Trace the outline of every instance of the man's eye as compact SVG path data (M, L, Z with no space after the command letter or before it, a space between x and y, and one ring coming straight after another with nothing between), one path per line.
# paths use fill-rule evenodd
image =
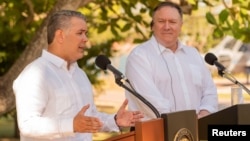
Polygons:
M170 21L170 23L178 23L175 21Z

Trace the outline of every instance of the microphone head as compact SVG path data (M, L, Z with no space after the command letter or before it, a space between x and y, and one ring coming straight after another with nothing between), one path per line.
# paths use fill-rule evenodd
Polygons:
M217 60L217 58L214 54L210 53L207 53L205 56L205 60L208 64L213 65L214 65L214 64Z
M104 70L106 70L107 69L107 65L112 63L111 62L105 55L98 55L96 58L95 63L98 67Z

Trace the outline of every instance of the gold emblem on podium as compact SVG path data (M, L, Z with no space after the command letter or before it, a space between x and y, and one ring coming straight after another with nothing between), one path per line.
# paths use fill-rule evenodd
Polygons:
M191 131L186 128L183 128L179 129L175 135L174 140L175 141L194 141L194 138L191 132Z

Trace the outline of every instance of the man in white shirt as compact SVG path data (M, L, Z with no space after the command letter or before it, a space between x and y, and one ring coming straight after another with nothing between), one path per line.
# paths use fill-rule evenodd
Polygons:
M202 117L217 111L218 107L218 101L216 87L213 81L210 73L205 64L203 59L197 50L193 47L186 46L179 41L178 38L183 23L182 18L182 10L177 4L170 2L162 2L154 9L151 26L153 33L152 38L133 49L127 59L126 66L126 71L125 73L133 88L153 105L158 110L160 114L186 110L196 110L198 118ZM130 100L129 107L130 110L139 110L144 112L144 120L155 118L155 114L144 104L127 91L126 92L126 97Z
M100 131L119 131L119 126L124 127L134 126L135 122L140 120L143 116L141 112L137 111L127 111L126 108L128 102L126 99L116 114L109 115L104 113L98 112L94 104L92 88L91 84L84 71L77 65L77 60L83 57L86 44L88 40L87 35L87 27L85 17L79 12L67 10L63 10L54 14L49 20L47 29L48 49L43 51L41 56L31 63L22 71L13 84L13 88L16 98L16 104L18 123L21 141L46 141L50 140L57 141L92 141L92 133Z

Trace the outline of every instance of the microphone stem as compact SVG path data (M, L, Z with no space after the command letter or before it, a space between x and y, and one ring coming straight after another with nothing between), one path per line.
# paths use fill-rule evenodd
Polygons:
M230 73L225 72L224 71L222 76L233 82L235 84L240 86L241 87L250 95L250 90L241 83L240 82L236 80L237 79L233 77Z
M121 80L122 78L115 75L115 82L120 86L127 90L135 96L145 104L153 111L157 118L160 118L160 114L156 108L148 101L138 93L134 90L131 89L125 85L124 84ZM128 83L130 82L128 80L124 80Z

